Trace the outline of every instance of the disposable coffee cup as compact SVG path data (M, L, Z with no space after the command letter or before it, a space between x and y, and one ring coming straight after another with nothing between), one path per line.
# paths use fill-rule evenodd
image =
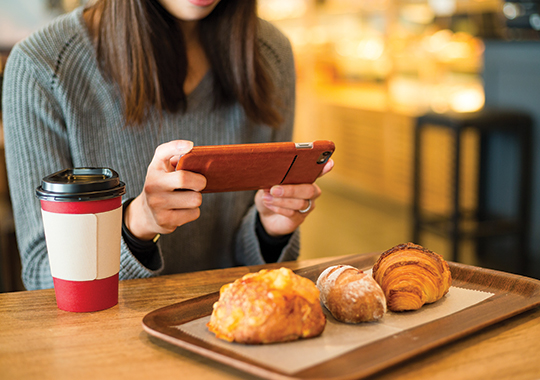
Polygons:
M60 309L73 312L88 312L106 309L118 304L118 294L122 216L121 196L125 193L125 184L120 181L117 172L108 168L71 168L54 173L43 178L41 184L36 190L36 194L40 201L50 268L53 279L57 304Z

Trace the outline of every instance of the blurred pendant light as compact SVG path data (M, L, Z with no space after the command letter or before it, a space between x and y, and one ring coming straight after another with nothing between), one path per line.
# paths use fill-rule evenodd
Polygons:
M457 7L456 0L428 0L428 4L432 9L436 16L449 16L455 13Z

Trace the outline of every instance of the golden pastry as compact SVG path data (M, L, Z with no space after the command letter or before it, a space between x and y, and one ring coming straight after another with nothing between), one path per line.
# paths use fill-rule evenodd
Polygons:
M321 301L331 313L338 321L349 323L356 323L373 321L381 319L386 311L386 302L384 294L382 290L375 280L369 275L358 269L347 265L337 265L325 269L320 275L317 281L317 286L321 294Z
M220 298L213 306L213 310L210 321L206 326L219 338L232 342L255 344L291 341L301 338L308 338L318 336L323 332L326 322L319 299L319 291L313 282L306 278L297 275L287 268L282 268L274 270L262 270L257 273L250 273L232 283L224 285L220 290Z
M451 284L451 273L448 265L442 256L423 247L412 243L398 245L388 250L381 255L373 268L373 277L379 284L385 293L388 309L393 311L416 310L420 308L426 303L432 303L442 298L448 291Z

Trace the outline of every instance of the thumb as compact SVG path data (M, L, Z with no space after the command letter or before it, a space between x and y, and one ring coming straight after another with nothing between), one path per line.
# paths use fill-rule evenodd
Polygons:
M189 152L193 147L193 142L186 140L174 140L160 145L156 148L152 162L153 164L161 167L169 169L172 164L173 170L178 161L179 157Z

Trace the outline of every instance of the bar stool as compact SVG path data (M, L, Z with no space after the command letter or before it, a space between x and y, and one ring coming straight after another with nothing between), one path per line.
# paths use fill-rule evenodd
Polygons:
M414 135L413 189L412 212L413 224L412 241L419 243L421 231L429 231L450 239L452 261L458 261L459 242L466 238L476 240L487 237L511 234L517 236L518 268L522 273L526 270L528 261L528 246L529 240L532 175L532 146L533 120L528 114L514 110L492 109L485 109L474 113L447 113L443 114L429 113L417 118ZM518 139L520 154L519 168L520 176L518 187L519 197L517 209L513 218L489 218L480 205L486 193L486 163L482 148L485 144L489 135L500 132L513 134ZM452 130L454 143L453 156L454 162L450 179L453 185L452 204L450 215L442 216L427 216L421 210L421 171L422 131L427 127L446 128ZM467 128L474 128L480 135L480 155L478 189L479 208L468 215L460 211L460 175L461 135ZM474 228L464 229L463 222L467 219L472 219Z

